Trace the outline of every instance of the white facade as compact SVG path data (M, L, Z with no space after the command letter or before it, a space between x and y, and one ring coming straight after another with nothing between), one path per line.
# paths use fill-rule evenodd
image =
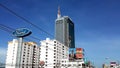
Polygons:
M15 39L12 40L14 41L8 42L8 47L6 61L6 68L15 68L16 62L17 53L18 45L18 41Z
M84 61L83 60L75 61L73 62L69 61L69 47L66 46L56 40L50 40L48 37L47 39L40 42L41 43L40 45L42 46L38 47L36 43L32 42L23 42L21 50L21 54L20 58L19 58L17 56L18 54L16 53L20 53L18 51L19 48L18 47L19 43L18 45L18 41L17 39L13 39L13 41L9 42L8 43L8 48L6 62L6 68L36 68L41 67L39 63L41 62L39 61L44 61L45 64L44 64L43 68L79 68L77 67L82 68L84 63ZM18 67L17 62L18 58L19 60L20 59L20 67Z
M61 68L61 61L62 63L61 59L65 58L64 59L67 58L68 58L69 54L68 56L68 50L69 52L68 47L65 46L59 42L55 40L51 40L48 38L45 40L41 41L40 52L40 57L39 61L44 61L45 63L46 64L42 67L47 68Z
M20 52L21 50L20 55L21 55L19 59L19 57L17 57L19 52L18 51L19 48L17 47L21 45L18 44L18 40L17 39L13 39L13 41L9 42L8 43L8 48L6 60L6 68L31 68L36 67L34 68L38 67L38 63L39 49L37 46L37 44L33 42L23 42L22 46L21 47L21 48ZM18 58L20 61L19 65L17 64L18 62Z
M67 59L62 59L61 68L85 68L84 65L84 61L82 60L70 61Z

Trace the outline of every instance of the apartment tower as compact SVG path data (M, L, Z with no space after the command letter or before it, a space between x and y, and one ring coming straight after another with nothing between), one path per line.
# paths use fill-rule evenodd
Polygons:
M36 43L34 42L23 42L22 48L21 51L21 57L19 58L17 56L18 48L19 44L18 46L18 40L17 39L13 39L13 41L8 42L8 47L6 61L6 68L38 68L39 64L37 63L39 63L38 58L39 60L39 48L38 48ZM19 65L18 62L17 63L18 59L20 59Z

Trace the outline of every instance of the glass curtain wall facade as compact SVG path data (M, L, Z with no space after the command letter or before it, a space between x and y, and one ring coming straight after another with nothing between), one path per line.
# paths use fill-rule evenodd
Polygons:
M75 48L75 44L74 33L74 24L70 19L68 16L66 16L56 19L55 32L55 36L56 40L57 40L62 43L66 46L70 47L71 48Z

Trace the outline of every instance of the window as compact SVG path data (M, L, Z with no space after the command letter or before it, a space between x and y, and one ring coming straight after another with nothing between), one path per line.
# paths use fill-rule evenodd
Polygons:
M33 47L36 48L36 46Z
M73 66L76 66L76 64L73 64Z
M68 67L72 66L70 65L72 64L68 64Z
M48 45L48 43L45 44Z
M78 66L81 66L81 64L78 64Z

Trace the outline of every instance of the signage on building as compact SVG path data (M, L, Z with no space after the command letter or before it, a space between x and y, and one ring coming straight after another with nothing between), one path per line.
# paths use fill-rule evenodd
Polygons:
M84 49L82 48L70 48L69 51L69 60L72 61L79 59L83 59L84 57Z
M117 63L115 62L110 62L110 65L113 66L117 65Z
M80 59L83 58L83 54L76 54L76 59Z
M31 34L32 33L29 29L25 28L18 28L20 29L16 29L13 33L14 36L17 37L25 37Z
M69 59L70 61L74 61L76 57L75 56L75 48L70 48L69 51Z
M76 53L78 54L79 53L83 53L83 49L81 48L76 48Z
M83 57L83 50L84 52L83 48L76 48L76 59L82 59Z

